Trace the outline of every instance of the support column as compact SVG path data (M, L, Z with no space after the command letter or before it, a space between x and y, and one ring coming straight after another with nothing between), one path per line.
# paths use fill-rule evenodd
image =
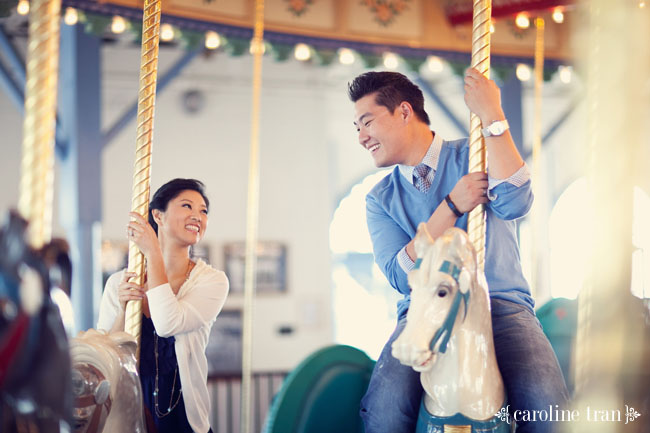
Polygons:
M501 88L503 109L508 121L510 127L510 131L514 142L522 157L526 154L530 154L530 152L524 152L523 122L522 103L522 82L516 76L513 70L508 79Z
M62 129L62 139L67 143L59 161L59 190L58 194L60 221L65 229L70 246L73 271L71 298L75 313L75 331L85 330L95 326L102 288L100 257L101 245L102 194L101 185L102 180L101 159L102 136L100 127L101 41L96 37L85 33L82 25L71 26L64 25L61 29L59 112Z

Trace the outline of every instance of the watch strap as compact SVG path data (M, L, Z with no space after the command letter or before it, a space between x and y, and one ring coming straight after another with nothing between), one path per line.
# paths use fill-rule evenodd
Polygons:
M482 132L483 137L498 136L502 135L505 131L509 129L509 125L507 119L503 119L505 120L498 120L491 123L487 126L481 129L481 134ZM496 124L502 124L504 128L503 127L503 131L499 134L493 134L490 128Z

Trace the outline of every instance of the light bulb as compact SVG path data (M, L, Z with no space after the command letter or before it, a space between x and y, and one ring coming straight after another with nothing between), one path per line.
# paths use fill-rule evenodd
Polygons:
M301 61L305 61L309 60L311 56L311 52L310 47L306 44L302 43L298 43L295 47L294 52L294 56L297 60Z
M442 72L444 65L442 61L439 57L435 56L429 56L427 60L427 66L428 68L431 72L438 73Z
M516 17L515 22L516 26L522 29L527 29L530 25L530 21L528 15L524 13L518 13Z
M571 82L572 78L572 67L570 66L559 66L558 70L560 81L565 84L567 84Z
M124 32L126 29L126 20L120 16L115 16L113 17L111 25L111 31L116 34L120 34Z
M530 66L526 64L518 64L516 68L516 75L519 80L524 82L530 80L532 74Z
M342 48L339 52L339 62L342 64L346 65L350 65L354 63L355 61L355 55L353 51L347 48Z
M30 5L28 1L26 0L20 0L17 6L17 10L18 14L22 15L26 15L28 14L30 9Z
M160 39L165 42L168 42L173 40L175 36L175 34L173 26L167 23L165 23L160 26Z
M397 56L393 53L388 52L390 53L385 53L383 57L383 63L386 68L391 69L395 69L397 68L399 64L399 60Z
M218 48L221 44L221 39L218 33L213 31L207 31L205 37L205 47L210 50L213 50Z
M78 21L78 14L76 9L71 7L67 7L64 16L64 23L67 25L71 26L75 25Z

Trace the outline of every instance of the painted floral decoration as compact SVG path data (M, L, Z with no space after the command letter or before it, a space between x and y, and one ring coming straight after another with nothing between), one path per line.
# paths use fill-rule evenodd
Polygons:
M361 0L361 4L369 8L374 15L377 22L384 26L390 25L397 16L407 8L407 3L411 0Z
M314 0L285 0L288 4L288 10L298 17L307 11L309 5L313 4Z

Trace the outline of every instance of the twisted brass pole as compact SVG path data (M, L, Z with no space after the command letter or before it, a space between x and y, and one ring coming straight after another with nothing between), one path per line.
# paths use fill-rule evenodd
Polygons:
M542 100L543 73L544 67L544 41L545 23L543 18L539 17L535 19L536 29L536 37L534 63L535 84L534 93L534 112L532 157L533 163L534 194L537 204L531 214L533 233L533 244L531 261L532 265L532 275L531 294L535 297L539 288L540 276L540 256L538 253L541 249L544 227L541 223L542 219L546 214L547 210L544 205L546 202L545 197L542 197L541 154L541 147L542 143L541 132Z
M135 159L133 181L131 210L147 218L150 190L151 163L153 134L153 126L158 60L159 37L161 10L161 0L145 0L143 11L143 26L141 56L140 83L138 98L138 106ZM126 308L125 323L125 330L135 337L140 342L141 331L142 301L129 301ZM129 241L128 270L137 274L132 281L140 285L144 283L144 257L134 242ZM139 359L139 343L137 356Z
M18 210L25 219L29 221L28 232L28 241L33 248L40 248L51 239L54 163L54 146L59 50L60 10L61 4L60 0L32 0L29 21L29 36L27 56L25 98L25 115L23 127L23 149L21 165L21 175L19 189Z
M490 34L491 12L491 0L474 0L473 9L472 52L471 66L489 78L490 58ZM481 132L481 120L476 114L470 114L469 161L469 172L487 171L487 152ZM469 213L467 231L471 241L477 253L477 264L483 270L485 258L486 224L484 208L478 206Z
M262 70L262 57L264 53L264 0L255 0L255 11L254 35L250 45L253 56L253 77L250 151L247 208L247 223L245 267L242 352L241 433L252 433L251 412L251 405L252 347L253 303L256 284L256 270L257 260L256 253L258 233L259 207L259 122Z

